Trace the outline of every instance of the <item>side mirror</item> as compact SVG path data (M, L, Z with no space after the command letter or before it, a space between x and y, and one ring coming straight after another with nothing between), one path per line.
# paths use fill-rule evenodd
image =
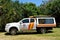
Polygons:
M22 22L19 23L22 24Z

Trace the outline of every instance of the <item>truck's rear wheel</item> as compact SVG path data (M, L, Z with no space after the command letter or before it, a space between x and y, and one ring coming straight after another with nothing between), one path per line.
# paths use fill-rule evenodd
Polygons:
M10 31L11 36L12 35L16 35L17 33L17 29L15 28L11 28Z
M42 34L46 33L46 28L41 28L40 30Z

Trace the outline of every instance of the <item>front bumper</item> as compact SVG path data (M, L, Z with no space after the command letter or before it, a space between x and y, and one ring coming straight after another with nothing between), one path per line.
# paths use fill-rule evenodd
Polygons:
M9 33L9 29L5 27L5 31Z

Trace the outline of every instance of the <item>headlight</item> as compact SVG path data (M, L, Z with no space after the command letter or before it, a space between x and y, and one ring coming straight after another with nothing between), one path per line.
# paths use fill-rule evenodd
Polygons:
M11 25L6 25L9 26Z
M6 28L10 26L9 24L6 24Z

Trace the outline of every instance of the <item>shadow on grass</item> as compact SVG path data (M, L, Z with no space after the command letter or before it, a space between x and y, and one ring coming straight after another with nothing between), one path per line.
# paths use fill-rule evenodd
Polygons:
M49 32L45 32L48 33L53 33L53 31L47 31Z
M31 35L40 34L42 33L32 32L22 32L20 33L15 34L18 35ZM53 31L47 31L49 32L45 32L48 33L53 33ZM10 35L12 34L6 33L4 34L6 35Z

